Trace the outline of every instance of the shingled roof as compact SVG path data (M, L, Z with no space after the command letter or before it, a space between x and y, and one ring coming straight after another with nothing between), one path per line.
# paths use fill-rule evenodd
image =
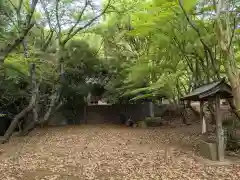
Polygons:
M181 98L181 100L189 100L194 101L207 100L212 97L213 97L218 94L219 94L221 98L230 98L232 97L232 93L231 86L226 83L225 79L222 79L222 80L215 82L207 84L197 88L184 97Z

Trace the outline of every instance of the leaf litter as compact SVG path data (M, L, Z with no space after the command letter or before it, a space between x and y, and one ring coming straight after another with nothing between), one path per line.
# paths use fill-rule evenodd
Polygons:
M106 180L116 180L120 179L133 180L137 179L146 180L150 179L157 180L173 179L210 180L236 180L240 179L240 165L216 166L206 166L197 160L197 145L199 136L192 126L177 128L151 128L147 129L131 128L109 125L73 126L44 129L38 129L33 132L28 137L13 137L9 143L0 146L1 150L0 159L0 179L7 180L89 180L93 179Z

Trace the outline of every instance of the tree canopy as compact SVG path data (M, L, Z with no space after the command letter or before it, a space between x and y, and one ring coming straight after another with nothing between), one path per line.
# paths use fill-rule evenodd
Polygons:
M115 0L86 0L82 1L72 0L6 0L0 2L0 40L1 92L0 103L2 109L6 109L15 103L14 114L21 111L35 94L36 98L33 108L40 105L44 115L37 114L38 118L43 117L45 122L54 111L53 108L64 105L77 98L81 99L83 104L86 97L94 88L89 83L89 78L104 88L103 96L113 103L120 103L123 99L130 103L143 99L150 99L157 102L162 98L167 98L170 102L178 103L180 98L198 86L226 77L232 88L236 110L240 110L240 72L239 68L240 54L240 30L239 26L240 18L239 14L240 6L240 1L204 0ZM36 68L33 74L36 76L35 81L29 68L32 63ZM20 105L19 99L24 99L24 103Z

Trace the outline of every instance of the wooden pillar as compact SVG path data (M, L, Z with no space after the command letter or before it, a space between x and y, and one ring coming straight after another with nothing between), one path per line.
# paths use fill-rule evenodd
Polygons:
M216 107L215 111L216 115L215 114L216 120L216 129L217 143L218 159L219 161L223 161L224 159L224 135L223 130L221 117L220 110L220 96L218 95L216 95Z
M207 132L207 128L206 121L204 115L204 110L203 112L204 105L204 101L200 101L200 120L202 124L202 134L205 134Z

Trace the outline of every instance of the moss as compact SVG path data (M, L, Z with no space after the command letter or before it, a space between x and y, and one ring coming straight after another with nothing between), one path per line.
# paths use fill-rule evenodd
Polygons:
M138 124L138 126L142 128L146 128L147 126L147 124L145 120L141 121L139 121Z
M162 126L163 125L162 120L162 118L160 117L148 117L145 119L145 123L146 121L147 126L152 127Z

